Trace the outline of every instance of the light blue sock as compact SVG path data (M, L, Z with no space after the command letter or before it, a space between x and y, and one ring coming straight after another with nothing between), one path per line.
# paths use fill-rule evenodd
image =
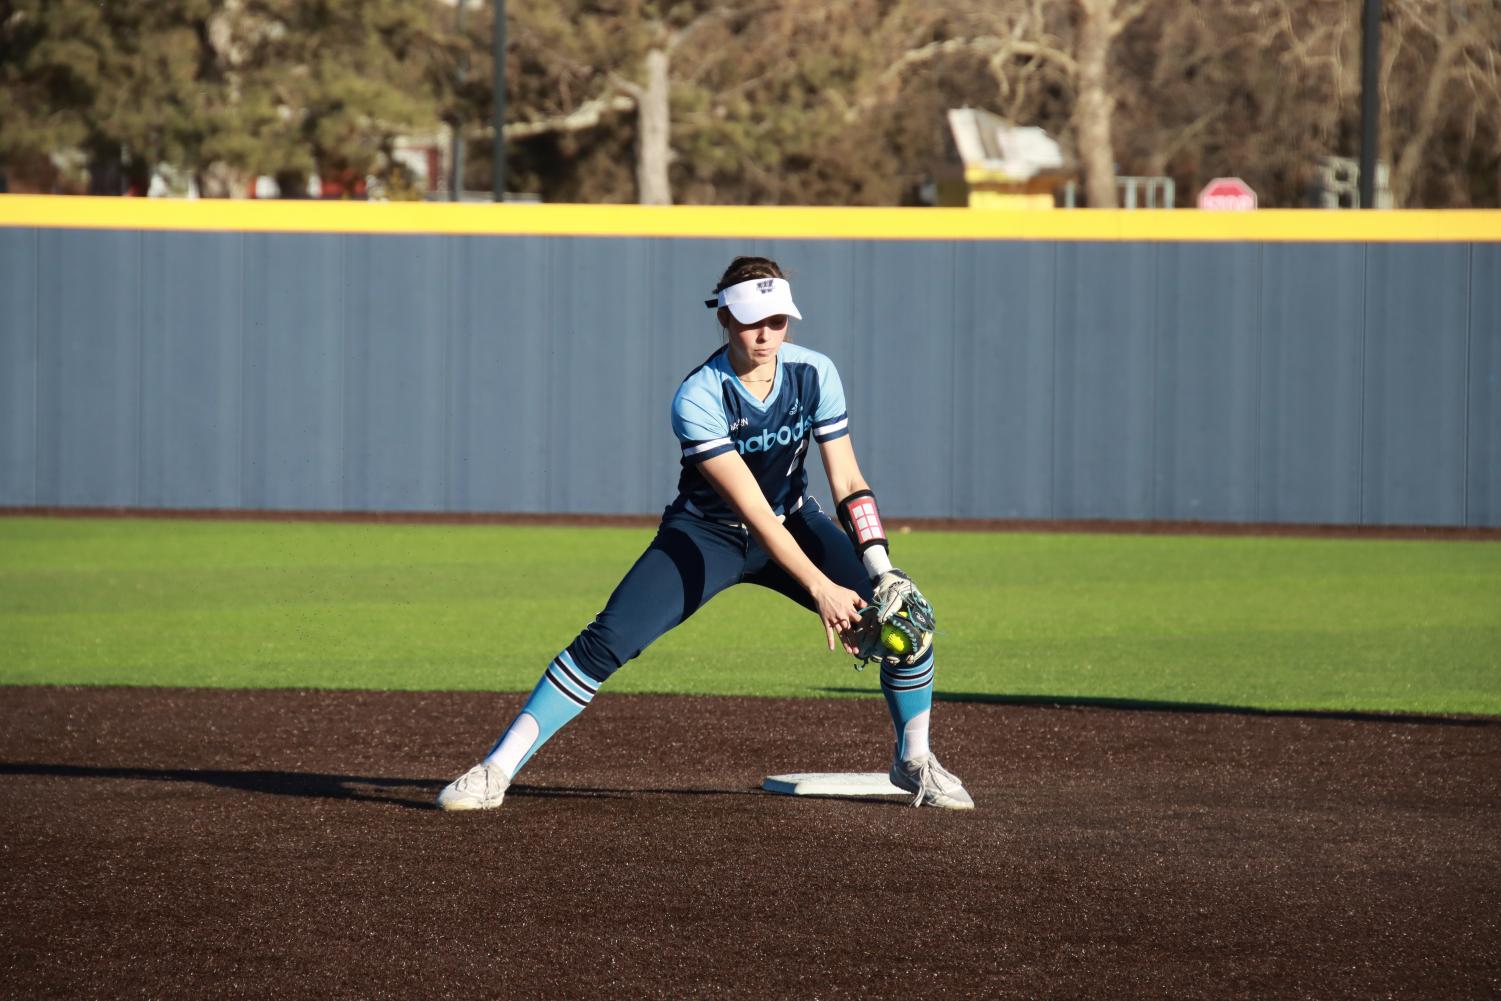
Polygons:
M898 759L905 760L930 753L928 731L932 700L935 669L934 651L931 647L925 657L911 668L883 665L880 679L881 687L895 728Z
M566 649L549 665L520 712L484 759L486 764L497 764L513 779L536 751L559 730L587 707L598 690L599 682L578 668Z

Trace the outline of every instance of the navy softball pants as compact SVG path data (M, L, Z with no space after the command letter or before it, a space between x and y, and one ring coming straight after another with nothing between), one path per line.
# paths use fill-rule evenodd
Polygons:
M666 514L652 543L621 581L598 616L566 649L571 662L598 685L666 632L687 619L717 593L737 583L758 584L781 593L816 613L814 600L784 569L778 566L745 528L706 519L683 511ZM869 603L872 599L872 585L847 535L810 498L783 523L811 561L835 582L860 594Z
M598 616L551 662L515 721L491 749L486 762L499 762L512 777L547 740L591 703L602 682L667 631L684 621L716 594L736 583L753 583L776 590L816 613L816 606L805 590L740 526L708 520L685 511L668 510L653 541L621 581ZM872 602L872 585L848 537L810 499L783 523L805 553L828 577ZM882 666L880 682L896 733L897 753L906 756L909 724L918 727L925 745L927 712L932 698L934 659L932 648L919 664L907 666Z

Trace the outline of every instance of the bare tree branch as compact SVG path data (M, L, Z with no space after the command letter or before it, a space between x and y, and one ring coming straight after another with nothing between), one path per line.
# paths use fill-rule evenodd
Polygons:
M996 65L1010 57L1023 56L1056 64L1071 76L1077 75L1077 64L1065 51L1041 43L991 35L955 38L932 42L905 52L879 74L872 88L864 95L848 106L845 112L845 121L854 121L880 103L881 95L894 85L899 86L903 76L919 66L960 54L974 54L987 57L993 72Z
M1111 38L1118 36L1123 30L1145 13L1149 6L1148 0L1139 0L1120 11L1118 15L1111 20L1109 26L1109 34Z
M643 99L645 92L644 88L632 81L612 71L608 73L607 78L612 87L629 96L633 101L638 102Z
M1444 93L1455 78L1455 64L1470 41L1469 33L1445 13L1437 12L1436 23L1426 21L1416 26L1439 45L1428 69L1422 96L1415 119L1416 128L1403 147L1393 170L1390 183L1393 201L1398 208L1408 204L1418 173L1435 132L1442 123ZM1398 2L1398 8L1409 17L1422 19L1413 4Z
M630 97L619 94L609 94L583 103L569 113L538 121L506 124L504 134L507 139L523 139L550 133L579 131L595 127L606 113L632 111L637 103Z

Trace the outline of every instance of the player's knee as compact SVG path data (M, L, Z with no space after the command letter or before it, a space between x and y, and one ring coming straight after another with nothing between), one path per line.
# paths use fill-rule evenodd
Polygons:
M596 681L603 682L635 656L640 651L631 647L629 638L621 635L619 631L596 620L587 627L570 646L569 650L576 664Z

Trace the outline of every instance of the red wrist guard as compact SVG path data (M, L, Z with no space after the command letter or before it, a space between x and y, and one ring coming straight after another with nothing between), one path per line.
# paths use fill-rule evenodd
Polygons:
M873 492L867 489L852 493L838 503L836 508L840 522L858 552L862 554L871 547L878 546L890 549L877 507Z

